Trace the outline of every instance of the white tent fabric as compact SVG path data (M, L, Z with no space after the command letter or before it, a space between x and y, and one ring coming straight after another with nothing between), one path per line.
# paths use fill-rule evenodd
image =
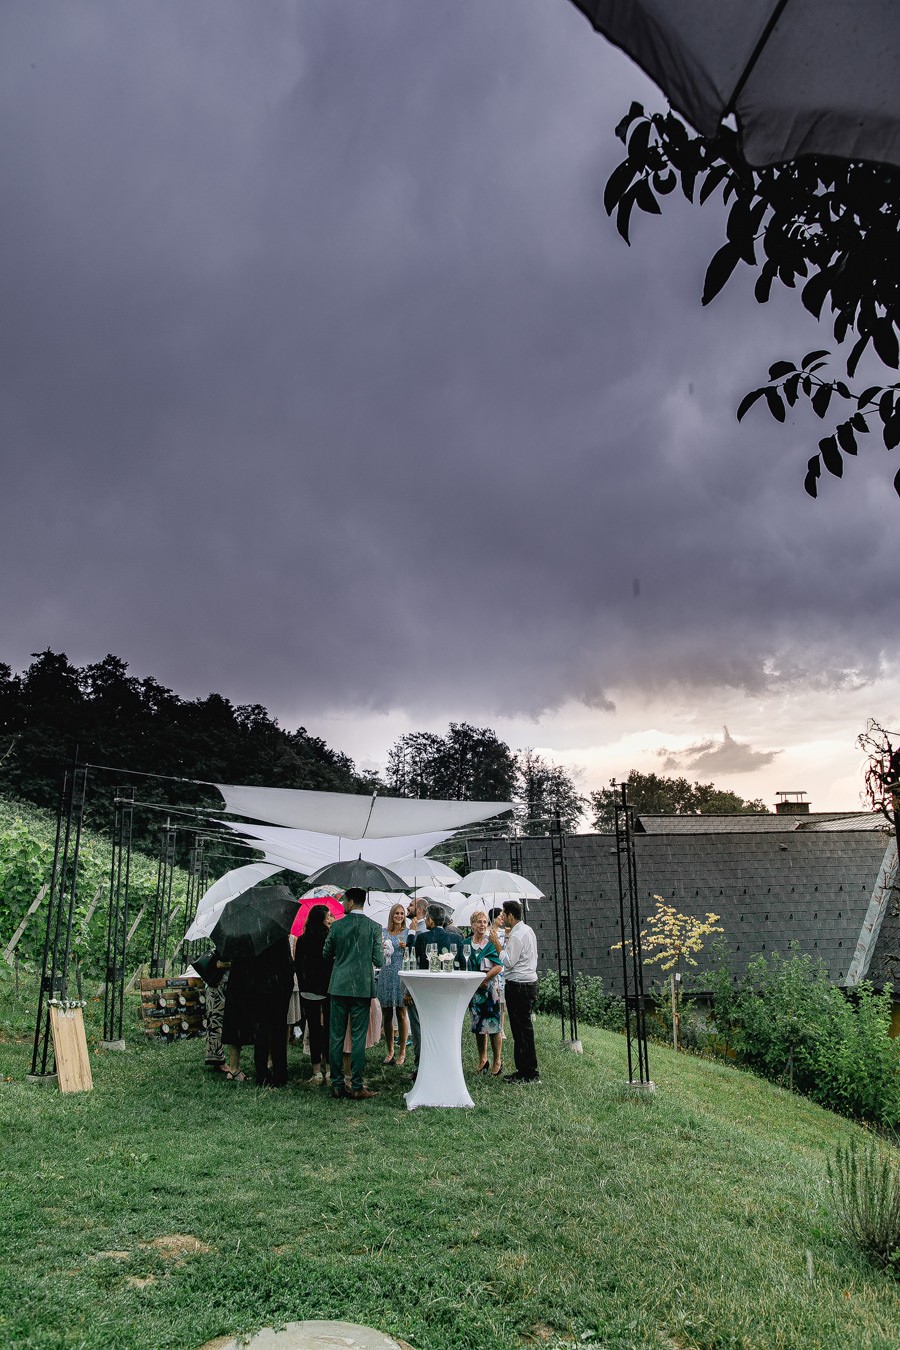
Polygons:
M414 835L429 831L453 831L465 825L487 819L512 809L511 803L426 800L247 786L215 784L225 800L226 812L277 825L359 840Z
M703 135L711 137L733 105L747 163L758 167L812 154L879 161L900 165L900 79L897 72L900 49L900 4L895 0L777 0L746 0L729 4L719 0L573 0L595 28L632 57L661 88L675 108Z
M387 866L397 858L411 858L418 852L423 852L450 837L453 831L433 831L429 833L380 839L349 838L324 833L239 822L220 820L220 824L237 834L253 840L269 861L278 861L280 866L304 873L310 873L331 862L357 858L361 855L367 861Z
M230 871L212 883L199 901L194 921L185 935L185 941L192 941L209 936L225 905L238 896L282 869L280 865L274 865L268 862L255 862ZM212 914L212 922L207 922Z

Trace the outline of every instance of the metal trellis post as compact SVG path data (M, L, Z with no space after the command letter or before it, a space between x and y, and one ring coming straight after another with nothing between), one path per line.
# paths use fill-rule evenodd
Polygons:
M615 798L615 823L619 897L620 932L625 1008L628 1073L628 1086L650 1092L655 1090L649 1071L641 943L641 924L634 844L634 813L627 800L627 789L624 782Z
M78 763L77 749L72 767L64 773L59 801L38 1004L36 1015L30 1081L41 1081L54 1076L56 1069L48 1070L51 1048L49 1009L50 999L67 997L68 964L71 948L74 908L77 891L78 867L87 783L87 766Z
M578 1035L576 990L566 847L566 839L558 812L554 817L551 835L551 849L554 883L554 897L556 922L560 1003L562 1026L562 1047L581 1054L583 1047ZM558 922L562 913L562 933Z
M125 968L129 930L129 902L134 799L134 792L132 788L129 793L116 797L111 845L111 860L104 1005L104 1046L109 1049L124 1050L123 1023Z

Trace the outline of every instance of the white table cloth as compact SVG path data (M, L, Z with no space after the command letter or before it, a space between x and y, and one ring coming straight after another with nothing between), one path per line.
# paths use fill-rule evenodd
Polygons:
M455 970L449 973L420 971L400 971L400 979L411 994L419 1014L421 1034L420 1053L416 1083L404 1097L409 1111L421 1107L474 1107L474 1102L468 1091L463 1074L461 1048L461 1029L466 1010L476 989L485 977L481 973Z

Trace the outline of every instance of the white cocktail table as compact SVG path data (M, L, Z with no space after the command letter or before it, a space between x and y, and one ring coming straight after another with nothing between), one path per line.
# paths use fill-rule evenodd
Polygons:
M423 971L400 971L400 978L413 997L419 1016L421 1037L419 1062L415 1085L404 1096L409 1111L421 1107L474 1107L474 1102L468 1091L463 1074L461 1048L461 1029L464 1016L475 990L485 980L482 973L455 970L451 973Z

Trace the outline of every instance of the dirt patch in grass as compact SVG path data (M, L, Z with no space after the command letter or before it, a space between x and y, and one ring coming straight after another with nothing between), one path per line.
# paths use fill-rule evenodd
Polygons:
M212 1250L210 1246L193 1236L185 1234L170 1234L161 1236L139 1244L145 1250L155 1250L163 1260L176 1264L182 1264L188 1257L208 1253Z
M130 1259L131 1253L127 1251L117 1250L100 1251L92 1255L90 1259L94 1261L107 1260L122 1262L126 1261Z
M145 1277L130 1275L126 1277L125 1282L129 1287L140 1289L156 1283L156 1277L152 1274Z

